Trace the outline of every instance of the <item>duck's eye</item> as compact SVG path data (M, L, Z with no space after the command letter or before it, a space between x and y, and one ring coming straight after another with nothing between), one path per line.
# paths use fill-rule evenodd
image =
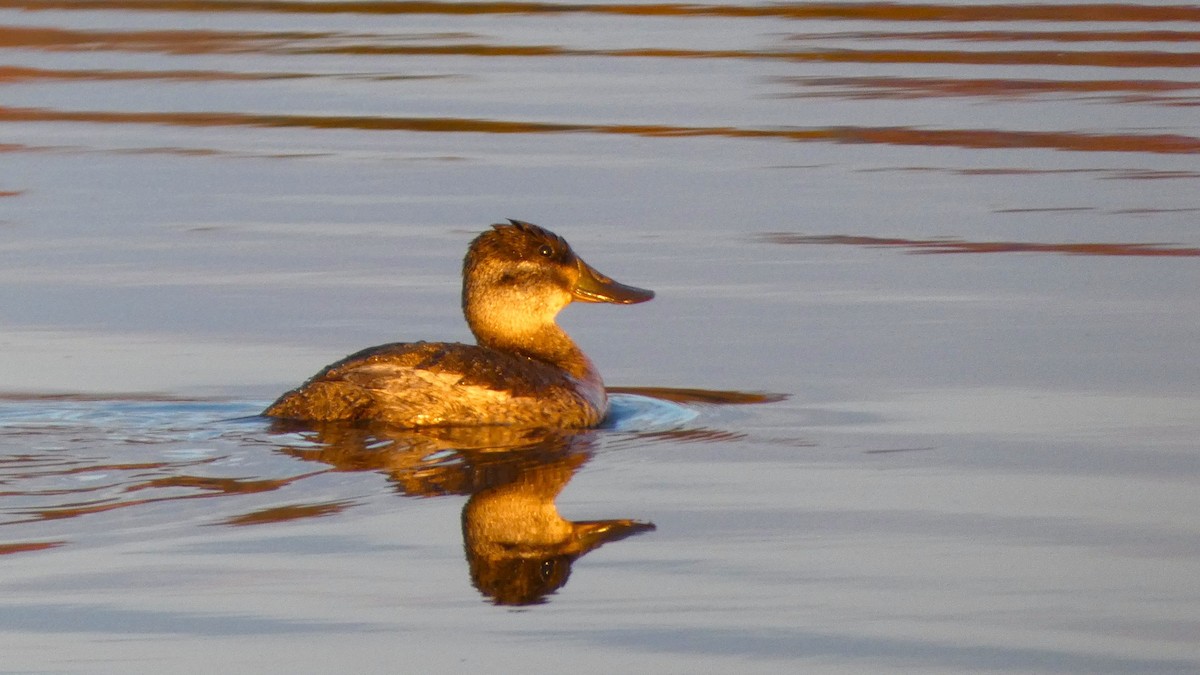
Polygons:
M541 245L537 251L539 255L543 257L550 258L553 256L554 252L553 248L548 245Z

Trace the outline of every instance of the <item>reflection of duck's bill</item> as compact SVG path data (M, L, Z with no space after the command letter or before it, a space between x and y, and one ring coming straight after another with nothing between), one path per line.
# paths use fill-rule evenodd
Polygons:
M648 301L654 297L654 291L622 284L602 274L579 258L578 265L580 275L572 291L574 299L586 302L604 302L618 304L633 304Z
M606 543L620 540L643 532L656 530L655 524L651 523L625 519L619 520L591 521L578 521L574 523L575 532L580 544L579 556Z

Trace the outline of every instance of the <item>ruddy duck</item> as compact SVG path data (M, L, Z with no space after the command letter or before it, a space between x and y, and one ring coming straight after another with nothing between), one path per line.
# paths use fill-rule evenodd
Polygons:
M463 266L462 310L478 345L420 342L387 344L362 350L326 367L301 386L284 394L262 413L269 417L317 421L350 420L376 421L400 427L501 425L582 428L597 425L607 412L607 399L602 379L591 361L555 322L556 315L572 301L632 304L653 299L653 291L620 284L596 271L576 255L564 239L531 223L512 220L478 236L470 245Z

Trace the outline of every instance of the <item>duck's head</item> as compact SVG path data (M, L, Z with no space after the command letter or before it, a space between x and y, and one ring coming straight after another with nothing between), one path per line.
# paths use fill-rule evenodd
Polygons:
M464 261L463 308L469 325L481 343L509 339L522 342L553 323L556 314L573 301L631 304L647 301L654 297L653 291L621 284L600 273L577 256L566 241L548 230L526 222L511 220L506 224L498 224L473 240Z

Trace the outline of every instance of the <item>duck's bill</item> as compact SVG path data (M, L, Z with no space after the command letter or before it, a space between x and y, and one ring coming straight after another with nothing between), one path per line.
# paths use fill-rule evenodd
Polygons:
M653 291L619 283L604 275L580 260L579 265L580 276L571 292L575 300L587 302L604 302L618 304L633 304L648 301L655 296Z
M578 521L574 523L577 538L580 543L579 555L586 553L606 543L613 542L648 531L654 531L657 527L652 523L626 519L619 520L595 521Z

